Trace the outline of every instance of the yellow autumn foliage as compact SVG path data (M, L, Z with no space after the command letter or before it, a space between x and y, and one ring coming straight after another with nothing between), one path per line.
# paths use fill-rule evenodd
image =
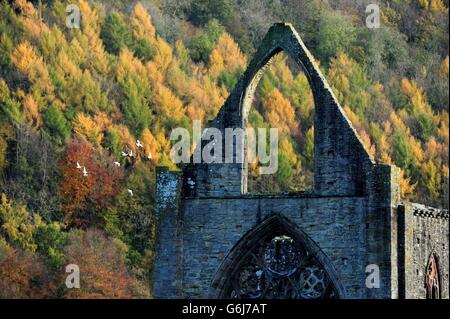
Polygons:
M224 33L218 40L214 48L210 54L209 71L212 77L217 77L222 71L226 69L228 71L233 73L239 69L243 69L247 63L247 60L245 56L241 51L238 45L228 33Z
M414 195L415 190L417 186L417 183L411 184L411 177L407 177L404 171L400 169L400 188L401 198L405 200L407 200L413 197Z
M35 128L39 128L40 127L42 123L42 119L40 114L39 111L38 105L31 94L28 94L25 98L23 104L24 111L26 120L31 126Z
M37 40L41 35L49 30L48 26L42 21L41 21L37 10L36 10L31 2L24 0L15 0L15 6L20 9L21 15L20 20L25 31L26 37L31 40Z
M169 67L169 66L173 61L173 54L171 46L164 40L163 39L158 37L152 44L154 49L155 49L155 54L152 60L156 65L158 69L161 73L165 75Z
M292 166L296 166L299 162L299 160L294 149L292 144L287 138L283 138L280 142L280 152L282 152L287 158Z
M8 200L5 194L1 193L0 210L0 234L3 234L9 241L14 243L20 247L21 249L34 252L37 248L37 246L34 241L33 235L35 230L42 222L42 220L39 215L29 213L25 206L14 204L12 200Z
M440 73L443 78L448 78L449 74L449 55L447 55L441 64L440 69Z
M136 155L136 141L132 134L130 132L127 126L120 124L116 124L112 126L115 129L119 136L119 138L125 152L133 151Z
M358 132L361 142L362 142L365 149L372 158L376 157L375 156L376 151L375 149L375 145L373 145L370 137L368 133L364 130L363 130L359 132Z
M160 158L160 152L158 142L148 128L145 128L142 134L142 142L144 146L145 151L145 155L147 158L150 154L151 155L151 159L157 164Z
M134 57L132 53L125 47L120 53L117 67L116 72L116 76L119 81L124 80L126 76L131 75L137 75L141 81L147 81L148 77L146 76L151 72L147 72L146 68L138 58ZM147 82L143 82L145 83L150 84Z
M75 135L97 147L99 147L103 138L103 133L101 129L94 119L80 112L75 119L73 123L73 130Z
M165 86L161 84L157 84L155 88L155 93L153 98L153 102L155 105L155 111L166 119L172 119L179 122L184 115L185 110L184 109L183 104L179 98L172 93L170 89Z
M80 14L82 18L82 34L77 34L80 44L86 52L87 56L86 62L87 62L90 69L100 74L107 74L109 70L110 65L105 52L104 46L99 34L100 30L100 25L97 12L91 8L86 0L78 0L80 10Z
M155 37L155 29L152 23L151 17L139 1L135 6L132 13L130 18L130 22L134 37L139 40L142 39L151 39Z
M298 123L295 116L295 111L288 99L286 99L278 89L273 89L268 95L266 99L263 102L264 116L271 126L271 127L278 128L281 133L289 134L294 136L298 136L300 132Z
M41 56L39 56L29 42L26 41L19 44L13 51L11 56L11 60L14 66L34 84L36 89L37 88L51 96L52 96L53 92L53 87L47 66L43 60Z

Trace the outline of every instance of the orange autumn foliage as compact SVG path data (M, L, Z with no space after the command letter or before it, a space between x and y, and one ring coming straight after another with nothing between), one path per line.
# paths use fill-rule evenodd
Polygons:
M112 164L112 159L103 158L102 161L98 160L94 150L91 145L81 140L72 140L68 145L65 153L60 163L60 168L62 179L60 189L62 197L66 220L71 224L82 227L86 227L90 223L94 221L97 217L95 212L109 206L111 198L120 192L121 188L121 184L124 176L123 169ZM87 168L88 176L83 176L83 168ZM82 167L77 169L77 161Z
M69 244L65 251L67 262L78 265L81 273L80 280L80 289L66 289L63 293L63 298L80 298L84 299L109 298L130 298L134 297L146 298L150 297L149 289L145 287L134 277L128 272L125 260L126 249L122 243L107 239L101 231L94 229L89 229L84 232L80 231L69 233Z
M0 247L0 299L19 298L43 298L50 297L53 291L53 287L50 283L48 278L44 270L44 265L38 260L36 256L29 252L25 252L8 246L4 247Z
M295 111L288 99L286 99L278 89L273 89L268 95L266 99L263 102L264 115L268 122L270 123L271 127L275 127L279 129L281 133L290 134L297 137L300 133L299 125L296 119L295 115Z
M31 94L28 94L25 98L23 104L25 116L26 121L33 127L35 128L39 128L42 124L42 120L37 103L36 102Z

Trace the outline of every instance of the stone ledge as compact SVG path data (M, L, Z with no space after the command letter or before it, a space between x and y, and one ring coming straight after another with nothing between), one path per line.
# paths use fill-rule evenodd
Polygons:
M273 193L267 192L269 193L251 193L238 195L216 196L200 196L202 197L187 196L183 197L183 200L198 200L221 199L231 199L229 200L238 199L285 199L306 198L304 199L313 198L320 198L318 199L327 198L363 198L368 197L363 195L323 195L311 193L295 192L287 192Z
M413 215L419 217L426 217L440 219L449 219L449 214L448 210L435 208L416 203L409 203L410 204L413 210Z

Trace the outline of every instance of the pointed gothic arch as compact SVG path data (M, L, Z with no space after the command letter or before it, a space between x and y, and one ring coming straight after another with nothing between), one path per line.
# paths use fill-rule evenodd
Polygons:
M361 172L369 172L374 162L364 147L362 142L337 100L329 85L325 79L311 54L292 25L285 23L277 23L271 27L249 65L220 110L216 118L207 125L219 129L225 137L225 129L243 129L247 127L249 113L256 88L263 73L274 56L282 51L295 61L303 70L307 78L314 97L314 193L321 195L363 195L367 193L366 181L368 177ZM187 187L186 195L190 197L227 196L235 196L247 193L248 166L246 159L247 149L245 137L239 137L240 141L234 141L235 151L235 157L242 149L236 150L237 145L243 145L244 161L240 162L205 163L189 165L185 170L185 182L189 179L195 182L195 187ZM200 143L199 147L203 147L206 143ZM222 157L226 152L222 150Z
M269 217L244 235L231 250L220 266L213 279L210 292L210 298L263 299L275 298L294 299L345 298L345 292L329 259L316 243L293 223L286 218L277 214Z
M430 254L427 265L426 272L426 278L425 282L426 292L426 299L440 299L440 276L439 272L438 257L434 252Z
M248 115L255 90L265 70L271 62L274 56L282 51L292 58L303 71L307 77L313 94L316 107L320 106L325 99L331 99L342 114L344 114L328 84L317 65L313 56L306 47L298 34L291 24L281 23L277 23L272 26L248 66L246 71L239 81L220 111L216 121L226 122L232 125L245 127L245 122ZM347 120L347 125L351 127L351 123Z

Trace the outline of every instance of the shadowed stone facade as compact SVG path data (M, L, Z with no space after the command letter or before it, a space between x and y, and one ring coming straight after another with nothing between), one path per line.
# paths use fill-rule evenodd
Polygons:
M279 23L272 26L245 72L223 106L218 115L208 126L218 128L225 137L225 128L246 128L249 111L257 84L273 56L283 51L295 60L303 69L308 78L315 102L314 128L314 189L307 193L251 194L247 192L248 163L187 164L179 173L160 168L157 175L158 239L154 275L154 298L221 298L280 297L280 287L286 287L287 280L299 283L283 290L286 298L425 298L427 294L427 282L440 283L432 285L433 291L439 290L439 298L448 298L449 269L448 260L449 243L448 212L401 201L399 187L399 169L392 165L378 164L368 154L317 65L297 33L290 24ZM379 267L379 287L369 289L366 285L366 266L373 264ZM244 136L241 142L246 153L246 141Z

